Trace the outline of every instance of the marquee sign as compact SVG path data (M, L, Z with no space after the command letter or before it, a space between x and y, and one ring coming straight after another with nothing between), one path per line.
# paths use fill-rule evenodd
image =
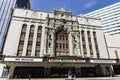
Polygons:
M42 58L12 58L6 57L5 56L4 61L13 62L42 62L43 61Z
M103 63L110 64L114 64L118 62L115 60L90 60L90 63Z
M49 62L72 62L85 63L87 61L85 60L80 60L68 59L49 59Z
M58 62L59 63L60 62L65 63L63 62L68 63L86 63L99 64L117 64L118 63L117 60L113 60L107 59L109 60L105 59L107 60L103 59L67 59L61 58L63 59L59 58L51 58L50 60L50 58L45 61L46 63L46 61L49 62ZM9 57L5 57L4 60L4 62L44 62L44 59L45 58L21 58Z

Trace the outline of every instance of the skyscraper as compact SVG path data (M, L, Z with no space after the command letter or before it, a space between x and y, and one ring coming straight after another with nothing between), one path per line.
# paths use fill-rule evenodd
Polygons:
M93 17L96 18L100 18L101 20L102 26L104 30L105 35L106 34L111 34L112 35L116 34L120 34L120 2L116 3L112 5L105 7L101 9L99 9L95 11L85 14L85 16Z
M30 9L31 8L30 4L30 0L17 0L16 4L17 6L17 7Z
M12 12L12 11L14 8L16 4L16 7L25 8L30 8L30 0L0 0L0 52L2 52L2 48L5 38L5 37L8 27Z

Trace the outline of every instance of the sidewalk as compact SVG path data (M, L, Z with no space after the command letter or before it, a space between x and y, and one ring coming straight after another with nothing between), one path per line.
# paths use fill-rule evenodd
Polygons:
M120 77L93 77L89 78L77 78L73 80L120 80ZM65 80L67 78L40 78L38 79L29 79L32 80ZM0 80L30 80L28 79L6 79L0 78Z

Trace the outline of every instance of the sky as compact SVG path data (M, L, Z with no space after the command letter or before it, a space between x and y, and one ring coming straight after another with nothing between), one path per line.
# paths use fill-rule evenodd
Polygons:
M102 8L115 3L120 2L120 0L31 0L31 5L32 9L38 10L49 11L50 12L55 9L64 8L68 11L70 11L74 14L73 15L85 14L98 9Z

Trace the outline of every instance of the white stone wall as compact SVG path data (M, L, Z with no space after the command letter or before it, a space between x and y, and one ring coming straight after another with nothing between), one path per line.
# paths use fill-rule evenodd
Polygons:
M22 23L23 22L19 21L14 20L16 21L12 20L10 25L9 28L7 36L5 43L4 50L3 51L3 55L11 56L15 56L17 53L17 52L19 41L20 36L21 32Z
M118 58L120 59L120 53L119 55L120 51L120 34L116 35L105 35L108 48L109 54L111 59L116 59L117 57L115 53L115 49L116 50L118 54Z
M22 56L26 56L27 44L29 35L29 31L30 27L32 24L35 25L34 37L33 41L32 50L32 56L35 56L36 39L38 26L42 25L40 26L44 27L42 29L41 51L40 56L43 56L43 54L46 54L46 46L45 48L46 41L45 43L46 38L45 35L46 37L45 27L49 27L46 24L46 20L45 22L47 15L48 17L48 12L36 11L21 9L17 9L17 7L14 11L13 15L9 28L8 33L5 44L3 52L4 55L11 56L15 56L17 53L18 47L21 31L22 26L25 22L27 25L27 29L26 34L25 41L23 49L23 53ZM92 45L94 56L95 59L96 57L96 53L94 43L93 37L92 34L93 36L93 31L95 31L97 36L98 47L100 52L100 57L103 58L108 58L108 55L106 46L103 33L101 28L100 27L100 21L97 19L88 18L80 16L76 18L74 15L72 18L73 21L78 20L79 24L80 31L83 30L85 31L85 35L87 35L85 37L87 50L88 54L87 52L87 57L90 57L89 47L88 43L87 32L89 29L92 39ZM53 14L54 13L49 13L49 17L54 17ZM72 46L69 50L70 50L70 55L73 55L72 51L71 51ZM81 53L82 51L82 57L83 55L82 48L82 44L81 44L81 48L80 48L81 50L80 55ZM73 30L77 29L74 26ZM80 38L80 43L81 43L81 39Z
M84 16L80 16L79 18L78 16L78 20L80 25L79 24L80 30L80 31L83 30L85 31L85 39L87 51L87 57L90 57L90 54L88 42L87 31L90 31L92 45L93 51L94 55L93 53L94 58L97 58L96 53L95 45L93 35L93 31L97 32L96 33L98 45L98 49L100 53L100 58L108 58L107 46L105 40L104 36L103 31L101 28L100 20L98 19L89 18ZM82 39L80 39L81 43L81 47L82 57L83 55L82 49L83 51L82 44Z
M96 34L97 34L97 38L98 46L100 54L100 58L108 58L107 45L105 41L105 38L102 30L95 30L97 31Z

